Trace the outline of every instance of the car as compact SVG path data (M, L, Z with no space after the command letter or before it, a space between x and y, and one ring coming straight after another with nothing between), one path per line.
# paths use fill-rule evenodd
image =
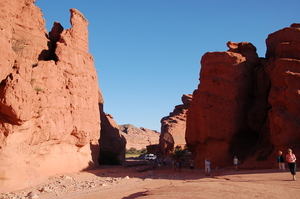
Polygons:
M152 154L146 154L144 158L146 160L152 161L156 159L156 155Z

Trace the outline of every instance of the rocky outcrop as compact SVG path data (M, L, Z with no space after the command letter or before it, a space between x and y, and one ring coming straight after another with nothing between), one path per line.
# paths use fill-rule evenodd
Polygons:
M121 134L119 127L111 115L104 112L103 111L103 107L100 107L101 121L101 128L100 147L99 164L105 164L112 165L121 164L124 160L125 162L125 151L126 141L125 137Z
M300 141L299 132L300 117L298 116L300 104L300 84L299 80L300 68L299 54L300 30L299 25L294 24L290 27L280 30L270 35L266 41L267 47L266 58L259 58L256 53L256 48L251 44L247 42L236 43L228 42L229 51L225 52L206 53L202 58L201 63L200 84L193 94L193 100L189 108L187 119L186 140L196 159L195 164L201 167L205 158L211 158L213 168L232 165L233 156L237 155L242 162L244 167L269 168L276 164L276 157L279 149L284 151L291 146L296 153L300 148L296 143Z
M39 182L50 175L87 169L96 165L99 151L98 143L100 128L100 116L98 104L103 102L99 89L93 57L88 52L88 22L79 11L71 8L71 28L66 30L57 22L49 35L45 29L45 23L40 9L33 4L34 0L2 0L0 4L0 50L1 54L0 59L0 162L0 192L26 187Z
M241 158L251 153L251 147L256 144L259 136L248 127L247 120L247 111L253 102L253 73L255 68L259 67L260 60L256 53L256 49L252 44L247 42L239 43L228 42L229 51L225 52L212 52L207 53L202 57L201 64L200 83L197 90L193 92L193 100L189 108L187 120L186 139L189 147L193 152L196 157L195 164L203 165L204 159L209 157L212 161L212 165L224 166L231 163L233 154L237 155Z
M269 121L270 137L271 141L274 146L273 156L278 150L282 150L286 151L287 148L292 148L295 153L300 153L300 148L299 144L300 138L300 92L300 24L292 24L291 27L288 27L270 34L266 40L268 61L266 65L266 70L271 82L270 92L268 100L271 108L268 112Z
M125 137L127 143L126 144L126 149L135 148L138 150L144 149L147 147L145 146L151 145L158 144L159 140L159 137L160 133L156 131L145 128L144 127L138 128L130 124L125 124L127 125L121 125L119 126L121 134Z
M174 147L179 146L183 148L187 147L186 146L185 134L186 128L186 115L190 104L192 100L192 95L188 95L184 94L181 99L183 103L183 104L175 106L174 110L167 116L161 119L161 133L159 141L160 147L163 156L167 156L168 154L174 150Z

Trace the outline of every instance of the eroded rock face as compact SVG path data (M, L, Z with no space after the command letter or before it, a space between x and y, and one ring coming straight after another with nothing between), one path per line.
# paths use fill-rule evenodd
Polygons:
M184 94L181 99L183 103L183 104L175 106L174 110L168 116L161 119L161 133L159 141L160 147L163 156L166 156L175 149L173 148L178 146L184 149L186 145L185 137L186 125L186 114L191 103L192 99L192 95L190 95Z
M234 154L240 157L244 157L250 153L253 145L257 142L259 135L250 129L247 123L247 111L253 102L253 71L260 65L260 60L256 53L256 48L250 43L246 42L238 43L228 42L227 45L230 49L226 52L208 52L202 57L201 64L200 83L197 90L194 91L192 103L189 107L187 119L186 140L189 147L192 150L195 157L195 163L202 166L204 162L205 158L210 158L213 165L222 166L229 165L232 161L231 156Z
M33 4L34 0L3 0L0 4L0 52L2 56L0 56L0 146L0 192L23 188L39 182L44 178L50 175L67 172L77 171L91 167L97 163L99 148L98 143L100 128L100 116L98 104L103 102L98 86L97 78L93 58L88 52L88 22L79 11L71 8L71 28L64 31L60 24L56 23L49 37L45 28L45 23L40 9Z
M300 24L292 24L291 27L285 28L270 34L266 40L267 48L267 54L269 57L268 62L266 65L266 70L271 82L271 87L268 100L270 104L271 108L268 113L269 119L269 127L271 136L271 140L274 146L273 155L279 150L283 150L285 152L287 148L292 148L296 154L300 152L300 148L299 144L300 138L300 82Z
M159 140L159 137L160 133L156 131L145 128L144 127L138 128L132 125L128 124L124 125L120 125L120 131L125 138L127 143L126 144L126 149L135 148L138 150L144 149L149 145L153 145L158 144Z
M275 158L280 150L285 152L287 148L292 148L296 154L300 152L300 148L297 144L300 140L300 119L299 115L300 109L300 24L292 24L290 28L285 28L269 35L266 41L267 47L266 59L258 58L253 45L245 42L239 43L228 42L229 51L225 52L206 53L202 58L201 63L200 83L193 95L193 100L189 108L187 119L186 137L188 146L196 157L196 163L201 167L206 157L211 159L213 168L232 165L233 156L237 155L245 168L273 168L277 163Z

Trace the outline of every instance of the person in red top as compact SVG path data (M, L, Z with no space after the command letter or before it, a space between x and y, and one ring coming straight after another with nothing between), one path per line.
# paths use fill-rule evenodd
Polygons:
M288 163L289 168L291 173L293 177L293 180L296 180L296 158L295 154L293 154L291 149L289 149L287 150L288 154L286 154L286 160Z

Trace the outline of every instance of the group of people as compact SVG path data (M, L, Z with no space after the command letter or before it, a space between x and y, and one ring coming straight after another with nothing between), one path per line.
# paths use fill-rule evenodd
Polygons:
M296 162L296 158L295 154L293 154L291 149L288 149L285 158L283 157L282 152L283 151L279 151L279 155L277 159L279 165L279 169L285 171L285 160L288 164L288 166L291 173L294 181L296 180L296 166L297 168ZM205 170L206 176L209 176L210 174L210 160L211 159L207 158L205 160ZM234 156L233 161L233 163L235 171L238 171L238 166L240 162L237 157L238 156Z
M288 166L293 178L293 180L296 180L296 158L295 154L293 154L291 149L288 149L285 158L283 157L282 152L283 151L279 151L278 154L277 161L279 165L279 169L285 171L285 160L288 164Z
M166 165L166 159L164 158L162 159L155 159L155 163L156 162L159 169L161 168L162 164L165 165Z
M177 159L179 160L175 160L173 161L173 165L174 171L176 171L178 167L178 171L181 172L182 172L183 160L181 159ZM191 172L193 172L194 166L194 160L192 159L190 159L189 162L190 167L189 168Z
M285 157L284 159L282 151L279 151L278 154L277 161L279 165L279 169L285 171L285 160L288 164L288 166L293 178L293 180L296 180L296 158L295 154L293 154L291 149L288 149ZM182 172L182 166L183 164L182 159L178 159L178 160L173 162L173 167L175 172L178 169L179 172ZM206 158L205 161L205 172L206 176L210 176L210 170L211 172L210 165L211 165L210 158ZM233 163L235 171L239 171L238 166L240 162L237 157L238 156L234 156L233 161ZM190 167L190 171L193 171L194 167L194 160L192 159L189 160ZM165 165L165 159L162 160L163 164ZM160 168L161 165L161 162L158 162Z
M178 167L178 171L181 172L182 172L182 169L183 163L182 159L178 159L178 160L173 161L173 167L174 171L176 171Z
M211 172L210 166L211 162L210 164L210 160L211 159L207 158L205 160L205 172L206 176L210 176L210 170ZM235 167L235 170L238 171L238 165L240 161L238 160L237 156L234 156L233 163Z

